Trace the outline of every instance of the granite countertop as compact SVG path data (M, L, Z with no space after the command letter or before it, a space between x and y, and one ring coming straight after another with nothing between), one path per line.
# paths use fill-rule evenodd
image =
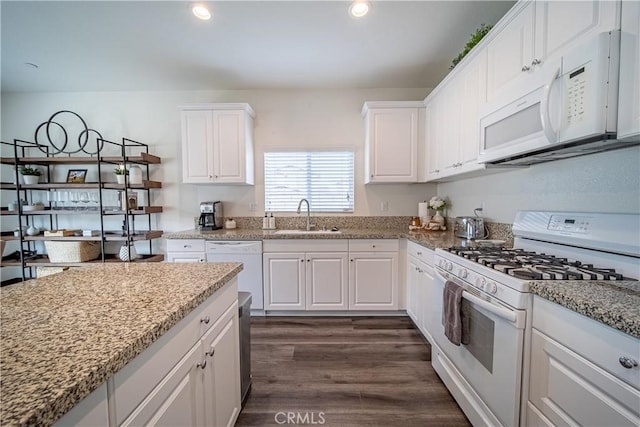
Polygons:
M201 239L218 241L229 240L259 240L282 239L391 239L406 238L431 249L442 248L460 245L461 239L454 236L452 231L427 231L413 232L397 229L341 229L339 233L280 234L272 230L241 229L206 231L194 229L183 231L164 233L164 239Z
M0 372L2 395L0 405L1 425L51 425L58 419L172 327L242 270L242 263L175 264L169 263L118 263L103 264L77 269L5 287L0 290L1 312Z
M640 281L561 281L549 280L547 281L532 281L529 285L530 291L534 294L572 310L635 337L640 339Z

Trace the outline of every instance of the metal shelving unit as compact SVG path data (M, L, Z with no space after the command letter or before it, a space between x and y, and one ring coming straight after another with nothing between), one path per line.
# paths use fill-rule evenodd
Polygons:
M161 237L164 232L153 228L153 216L163 212L163 207L151 205L152 191L162 188L162 182L149 180L150 166L161 164L161 159L149 153L147 144L125 138L119 143L105 140L98 132L85 127L78 137L80 149L68 149L66 142L67 131L55 119L59 114L67 113L78 118L84 125L84 120L74 112L60 111L38 127L35 134L35 142L16 139L13 143L1 141L5 148L10 147L14 156L0 156L0 164L14 166L14 183L0 182L0 190L14 191L18 201L33 201L37 192L52 192L64 190L97 190L99 200L96 207L72 210L62 209L50 201L45 204L43 209L25 210L20 202L17 210L10 210L5 206L0 209L0 216L17 216L19 236L14 236L13 231L2 231L1 239L7 241L19 241L18 259L2 261L2 267L9 266L21 267L23 280L35 277L34 267L76 267L99 262L122 262L117 255L106 254L106 242L121 242L130 248L134 241L148 241L148 254L127 262L158 262L164 259L163 255L153 253L153 240ZM99 234L95 236L28 236L21 230L33 224L35 218L47 217L50 229L57 229L58 219L71 215L97 215L99 219ZM46 254L36 252L36 243L44 241L87 241L100 242L101 255L98 259L85 262L51 262ZM53 180L55 167L62 166L91 166L97 168L97 181L80 183L58 182ZM141 184L131 184L126 174L124 185L103 180L103 168L108 165L111 169L123 164L128 170L131 165L141 166L143 179ZM132 208L119 197L120 207L105 206L105 192L117 191L119 196L124 192L135 191L144 193L148 205ZM53 144L43 144L38 142L39 133L47 123L63 129L66 143L61 148ZM44 176L47 182L27 185L20 183L18 172L20 166L44 166ZM110 229L105 225L105 219L114 216L123 216L121 231ZM88 150L88 136L91 132L96 134L94 151ZM46 136L50 140L48 127ZM26 256L35 252L34 257ZM136 231L136 226L144 228ZM111 155L102 155L105 151ZM83 133L87 138L82 139Z

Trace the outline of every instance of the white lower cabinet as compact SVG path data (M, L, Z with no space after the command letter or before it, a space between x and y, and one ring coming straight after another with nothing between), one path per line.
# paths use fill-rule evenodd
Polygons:
M377 240L302 240L265 240L263 259L265 310L307 311L320 310L330 311L361 310L397 310L399 306L398 301L398 241L393 239Z
M398 255L399 245L397 240L349 240L349 310L395 310L399 309L398 296Z
M427 339L431 340L430 326L429 323L431 319L428 312L428 301L438 296L432 295L434 275L432 264L433 260L433 251L413 242L407 242L407 269L406 273L407 289L407 298L406 305L408 314L418 328Z
M310 253L264 253L265 310L344 310L348 308L347 292L348 284L347 261L348 257L346 252Z
M640 426L640 367L629 362L627 367L623 366L624 358L638 362L640 355L640 341L637 339L551 302L535 297L534 301L529 390L527 409L527 425Z
M204 424L204 385L203 376L198 366L202 359L201 345L197 344L193 347L160 383L121 425L126 426L173 426L177 425L194 426Z
M205 426L233 426L239 414L241 403L240 399L241 393L239 380L240 375L239 336L238 332L239 328L238 310L237 305L230 308L234 309L219 320L202 339L204 354L200 367L204 370L204 392ZM202 366L206 361L206 366Z

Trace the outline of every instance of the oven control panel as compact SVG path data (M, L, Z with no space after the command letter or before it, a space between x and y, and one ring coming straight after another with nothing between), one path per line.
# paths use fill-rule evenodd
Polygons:
M589 217L579 216L552 215L549 221L547 228L548 230L575 233L588 233L590 230L590 225L593 219Z

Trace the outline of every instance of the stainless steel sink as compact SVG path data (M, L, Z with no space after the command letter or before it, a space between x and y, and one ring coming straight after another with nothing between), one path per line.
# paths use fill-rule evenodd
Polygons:
M274 233L277 234L293 234L297 235L304 234L341 234L340 230L335 231L327 230L308 230L290 229L288 230L284 229L282 230L278 230Z

